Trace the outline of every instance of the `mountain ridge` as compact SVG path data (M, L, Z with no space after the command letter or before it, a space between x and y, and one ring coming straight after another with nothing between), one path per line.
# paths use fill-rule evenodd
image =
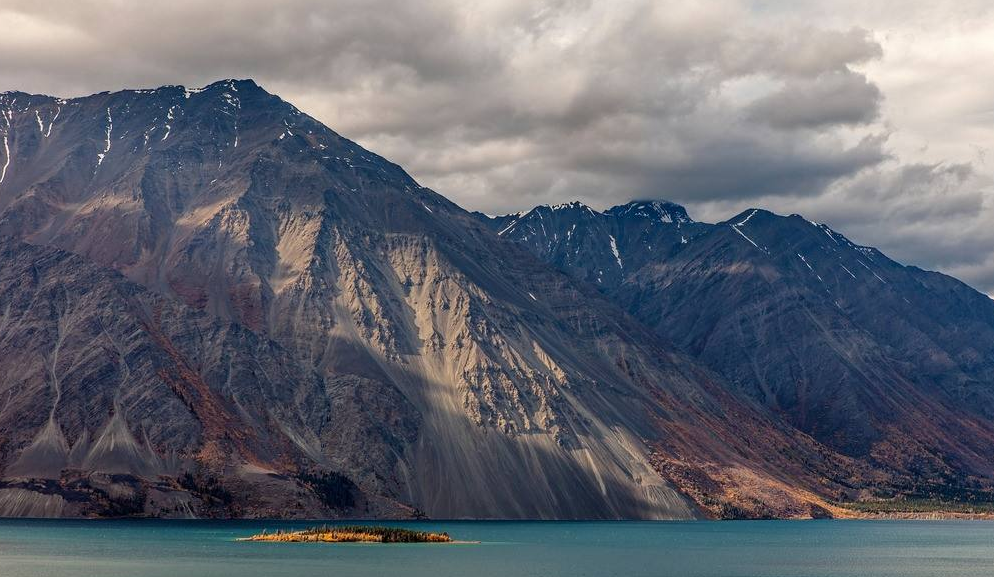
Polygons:
M684 234L673 224L659 222L649 237L637 226L616 217L644 203L635 202L602 211L599 242L562 243L562 228L528 226L540 217L536 211L523 213L505 235L566 272L596 286L629 313L681 349L723 375L735 387L836 451L918 478L910 485L957 487L967 493L988 483L990 455L985 445L991 434L990 363L994 306L989 297L948 276L898 264L874 248L858 245L825 225L795 215L781 216L762 209L748 209L725 221L711 225L697 223L695 234ZM639 234L640 244L617 243L617 255L610 240L625 230ZM618 273L607 282L602 271L614 259Z

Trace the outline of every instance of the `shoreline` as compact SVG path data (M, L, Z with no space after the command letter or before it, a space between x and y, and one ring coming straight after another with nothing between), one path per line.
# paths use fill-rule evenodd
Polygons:
M0 521L75 521L92 522L119 521L180 523L185 522L281 523L289 524L300 523L368 524L372 526L378 523L539 523L614 523L619 522L654 523L734 522L745 521L819 521L823 520L842 521L879 520L959 520L994 521L994 512L932 511L888 511L872 512L842 509L850 514L824 517L769 517L763 518L741 517L734 518L660 519L602 519L596 518L584 519L474 518L437 519L431 518L410 519L398 518L347 518L337 519L315 518L287 518L271 517L259 518L243 517L201 518L136 516L96 517L14 517L0 516Z

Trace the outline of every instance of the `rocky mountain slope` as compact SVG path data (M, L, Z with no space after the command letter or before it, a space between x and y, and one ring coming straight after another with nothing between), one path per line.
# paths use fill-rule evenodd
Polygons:
M69 100L14 92L0 95L3 170L0 174L0 319L0 515L407 516L513 518L688 518L707 514L805 516L822 513L874 473L781 422L761 406L624 314L603 295L551 268L450 202L416 183L402 169L338 135L251 81L221 81L197 90L175 87L107 93Z
M501 235L575 276L592 284L656 333L723 375L732 386L835 451L893 475L888 481L873 483L872 491L928 498L990 500L994 374L994 300L947 276L896 263L875 249L857 245L830 228L795 215L784 217L762 210L749 210L720 224L695 223L675 204L656 202L633 202L601 213L578 204L544 207L502 219L482 219Z

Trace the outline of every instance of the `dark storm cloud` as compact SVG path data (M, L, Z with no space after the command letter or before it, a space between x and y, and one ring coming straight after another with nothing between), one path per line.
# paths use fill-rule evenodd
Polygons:
M347 136L405 166L416 178L466 207L494 213L524 209L534 204L579 199L601 207L635 198L664 197L683 202L707 216L761 202L773 207L796 206L876 239L901 238L901 246L916 246L910 224L922 209L944 222L954 222L981 203L983 183L972 166L901 165L890 149L891 126L881 111L889 96L866 72L885 57L879 34L858 20L841 22L834 14L858 13L865 4L845 2L825 15L821 4L767 3L759 11L746 0L665 3L643 0L594 1L456 0L288 0L284 1L234 0L157 2L77 0L48 1L4 0L0 5L0 87L70 96L120 88L171 84L202 85L219 78L249 76ZM918 228L922 246L901 254L910 260L938 266L982 268L986 257L965 239L937 241ZM852 214L857 206L861 214L886 213L889 227L875 232ZM905 2L889 7L894 14L911 13ZM944 197L943 209L921 207ZM966 256L953 258L937 246ZM944 196L928 187L950 188Z

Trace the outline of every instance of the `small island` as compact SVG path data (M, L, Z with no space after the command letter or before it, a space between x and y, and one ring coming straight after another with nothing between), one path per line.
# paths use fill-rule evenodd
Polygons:
M446 532L438 533L391 527L354 525L344 526L325 526L295 531L278 530L274 533L264 532L249 537L236 539L240 541L295 543L313 542L332 543L455 543Z

